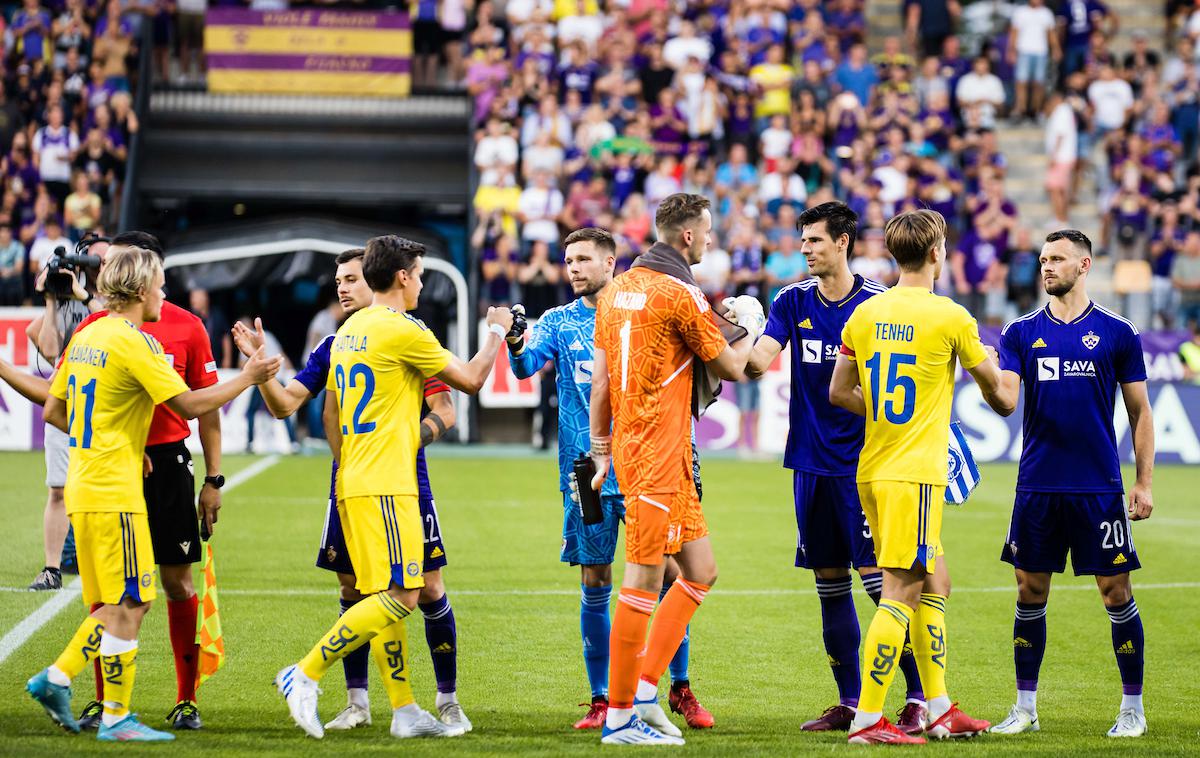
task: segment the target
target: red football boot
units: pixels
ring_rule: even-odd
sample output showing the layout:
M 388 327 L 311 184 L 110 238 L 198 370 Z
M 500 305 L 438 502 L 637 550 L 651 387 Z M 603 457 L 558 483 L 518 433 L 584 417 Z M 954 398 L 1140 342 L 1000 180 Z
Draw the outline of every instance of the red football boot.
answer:
M 848 731 L 855 715 L 855 710 L 848 706 L 839 704 L 826 709 L 822 715 L 816 719 L 805 722 L 800 727 L 802 731 Z
M 604 726 L 608 708 L 608 699 L 602 696 L 595 696 L 590 704 L 579 704 L 582 706 L 590 707 L 588 713 L 573 725 L 575 729 L 599 729 Z
M 969 738 L 986 731 L 990 726 L 990 722 L 971 718 L 957 707 L 955 702 L 948 711 L 928 725 L 926 732 L 929 736 L 936 739 L 957 738 Z
M 907 702 L 898 714 L 897 728 L 911 736 L 918 736 L 925 732 L 929 719 L 929 714 L 927 708 L 919 703 Z
M 715 721 L 713 715 L 699 703 L 689 686 L 685 685 L 678 687 L 672 687 L 669 692 L 668 701 L 670 709 L 674 712 L 682 715 L 690 728 L 697 729 L 713 728 Z
M 864 745 L 877 744 L 926 744 L 926 740 L 918 736 L 909 736 L 892 725 L 885 717 L 881 717 L 879 721 L 870 727 L 849 734 L 848 739 L 849 744 L 860 744 Z

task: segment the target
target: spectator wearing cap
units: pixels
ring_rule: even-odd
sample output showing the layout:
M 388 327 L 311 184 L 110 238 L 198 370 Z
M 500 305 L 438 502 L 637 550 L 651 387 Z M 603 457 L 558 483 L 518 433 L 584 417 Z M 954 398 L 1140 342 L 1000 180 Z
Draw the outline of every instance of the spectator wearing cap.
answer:
M 1011 29 L 1007 51 L 1008 63 L 1015 66 L 1015 100 L 1012 115 L 1015 124 L 1027 116 L 1032 120 L 1041 112 L 1049 59 L 1059 61 L 1062 56 L 1059 46 L 1055 16 L 1042 0 L 1029 0 L 1028 5 L 1019 6 L 1014 10 L 1010 20 Z
M 959 79 L 954 93 L 960 109 L 977 111 L 980 125 L 985 128 L 993 128 L 999 110 L 1003 108 L 1006 98 L 1003 82 L 993 73 L 991 60 L 984 54 L 975 58 L 970 72 Z

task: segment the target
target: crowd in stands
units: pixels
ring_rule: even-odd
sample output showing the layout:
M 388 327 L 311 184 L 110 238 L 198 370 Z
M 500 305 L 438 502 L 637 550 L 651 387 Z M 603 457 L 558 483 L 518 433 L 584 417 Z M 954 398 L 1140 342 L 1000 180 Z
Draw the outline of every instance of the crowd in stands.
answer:
M 144 11 L 116 0 L 100 3 L 66 0 L 45 7 L 37 0 L 24 0 L 19 6 L 6 5 L 0 21 L 4 50 L 0 96 L 0 150 L 4 184 L 0 196 L 0 305 L 16 305 L 38 298 L 39 274 L 59 246 L 71 253 L 74 243 L 90 232 L 102 232 L 115 224 L 126 160 L 131 141 L 138 128 L 131 92 L 131 71 L 136 71 L 136 32 Z
M 742 0 L 597 2 L 593 0 L 479 0 L 460 44 L 464 81 L 475 102 L 478 224 L 471 239 L 481 265 L 481 303 L 525 301 L 532 314 L 570 298 L 561 270 L 561 238 L 571 228 L 592 223 L 613 230 L 622 246 L 617 270 L 623 270 L 651 238 L 653 213 L 661 199 L 678 190 L 705 194 L 713 204 L 715 248 L 696 273 L 711 298 L 748 293 L 767 300 L 782 286 L 808 276 L 794 219 L 806 206 L 835 198 L 849 203 L 861 216 L 852 270 L 890 284 L 898 274 L 881 238 L 887 217 L 915 206 L 937 209 L 951 224 L 951 261 L 938 288 L 962 301 L 979 319 L 999 323 L 1038 299 L 1037 256 L 1042 234 L 1005 191 L 1010 161 L 1000 152 L 996 131 L 1028 119 L 1045 125 L 1049 164 L 1044 178 L 1058 227 L 1083 221 L 1072 207 L 1083 178 L 1097 185 L 1104 227 L 1095 244 L 1101 253 L 1152 265 L 1159 325 L 1177 324 L 1200 290 L 1189 247 L 1200 247 L 1200 183 L 1194 169 L 1199 118 L 1196 47 L 1200 12 L 1186 11 L 1170 55 L 1158 56 L 1162 43 L 1137 36 L 1132 52 L 1118 60 L 1109 50 L 1119 22 L 1100 0 L 1064 0 L 1053 10 L 1040 0 L 1016 7 L 1004 28 L 969 56 L 955 30 L 961 9 L 955 0 L 909 0 L 903 9 L 905 34 L 868 51 L 863 0 Z

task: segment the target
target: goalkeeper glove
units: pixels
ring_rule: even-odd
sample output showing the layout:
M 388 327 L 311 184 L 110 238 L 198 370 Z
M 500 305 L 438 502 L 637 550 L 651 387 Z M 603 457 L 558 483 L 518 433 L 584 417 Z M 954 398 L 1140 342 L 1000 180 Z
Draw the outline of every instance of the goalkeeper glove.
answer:
M 725 317 L 732 322 L 746 329 L 749 333 L 751 341 L 756 341 L 765 329 L 765 315 L 761 304 L 758 299 L 747 295 L 743 295 L 735 298 L 725 298 L 721 303 L 729 310 Z
M 523 345 L 523 336 L 528 327 L 524 306 L 520 304 L 514 304 L 510 309 L 513 316 L 513 323 L 511 328 L 505 336 L 505 339 L 511 352 L 519 353 Z

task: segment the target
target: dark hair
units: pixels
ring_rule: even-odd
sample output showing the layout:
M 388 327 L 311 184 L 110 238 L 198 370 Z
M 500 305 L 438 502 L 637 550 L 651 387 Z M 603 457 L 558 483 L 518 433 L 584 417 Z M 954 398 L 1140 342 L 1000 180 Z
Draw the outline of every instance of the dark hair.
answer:
M 711 203 L 705 196 L 697 194 L 677 193 L 669 196 L 662 201 L 655 214 L 655 228 L 670 235 L 682 230 L 687 224 L 700 218 L 705 210 L 709 209 Z
M 946 221 L 940 213 L 927 209 L 919 209 L 898 214 L 888 221 L 885 228 L 885 244 L 901 269 L 908 271 L 919 271 L 924 265 L 930 250 L 944 240 L 946 235 Z
M 366 252 L 365 248 L 351 248 L 337 255 L 335 260 L 337 265 L 341 265 L 364 257 Z
M 836 242 L 843 234 L 848 236 L 847 256 L 848 260 L 852 255 L 857 234 L 858 214 L 842 202 L 830 201 L 804 210 L 799 216 L 796 223 L 797 231 L 803 232 L 803 227 L 824 221 L 828 232 L 832 240 Z
M 605 230 L 597 227 L 585 227 L 569 233 L 564 242 L 564 249 L 572 244 L 579 242 L 591 242 L 595 246 L 611 254 L 616 254 L 616 244 L 612 234 Z
M 150 233 L 138 230 L 130 230 L 118 234 L 113 237 L 110 244 L 117 246 L 129 246 L 142 248 L 154 252 L 162 259 L 166 253 L 159 239 Z
M 1049 243 L 1065 239 L 1073 243 L 1081 252 L 1090 257 L 1092 254 L 1092 244 L 1089 238 L 1083 232 L 1073 229 L 1063 229 L 1051 233 L 1045 238 L 1046 243 Z
M 376 292 L 384 292 L 390 290 L 394 285 L 396 275 L 400 270 L 411 271 L 418 257 L 425 255 L 426 249 L 422 244 L 397 235 L 385 235 L 370 239 L 367 243 L 363 259 L 363 277 L 371 289 Z

